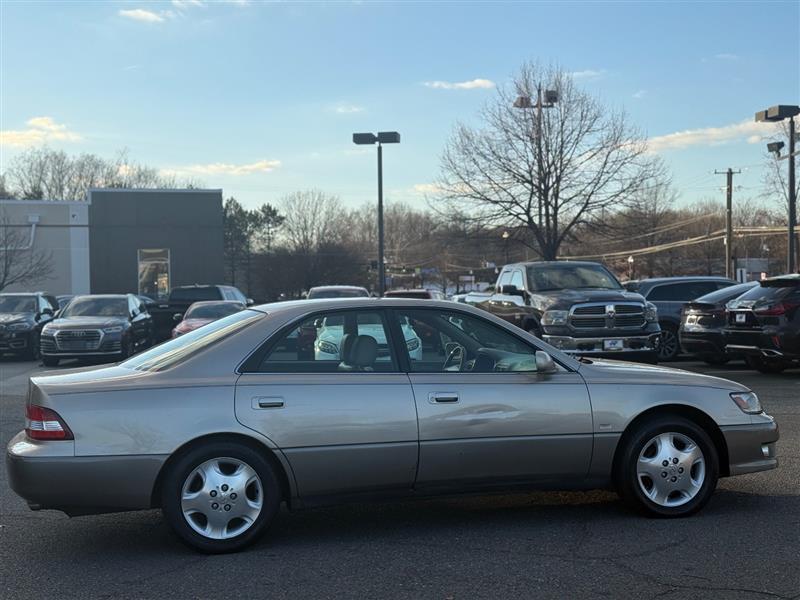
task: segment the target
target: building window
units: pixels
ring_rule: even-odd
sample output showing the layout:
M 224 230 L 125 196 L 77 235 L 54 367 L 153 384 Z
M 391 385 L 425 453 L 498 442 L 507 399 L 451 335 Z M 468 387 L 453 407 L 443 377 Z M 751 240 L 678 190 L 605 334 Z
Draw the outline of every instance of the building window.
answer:
M 167 296 L 170 290 L 170 249 L 138 249 L 138 293 L 155 299 Z

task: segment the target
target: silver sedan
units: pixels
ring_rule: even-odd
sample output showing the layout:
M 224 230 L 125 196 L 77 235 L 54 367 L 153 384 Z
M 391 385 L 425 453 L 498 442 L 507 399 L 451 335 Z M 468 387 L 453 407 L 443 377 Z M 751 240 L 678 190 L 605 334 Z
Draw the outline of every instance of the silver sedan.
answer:
M 751 390 L 731 381 L 675 370 L 610 361 L 575 360 L 523 331 L 474 307 L 449 302 L 365 298 L 278 303 L 244 310 L 144 352 L 116 366 L 32 377 L 26 409 L 26 429 L 11 440 L 6 451 L 10 485 L 34 509 L 57 509 L 72 515 L 159 507 L 181 540 L 204 552 L 234 551 L 254 541 L 270 524 L 283 501 L 292 509 L 347 500 L 545 487 L 616 489 L 632 507 L 663 518 L 690 515 L 707 503 L 721 477 L 776 468 L 777 426 Z

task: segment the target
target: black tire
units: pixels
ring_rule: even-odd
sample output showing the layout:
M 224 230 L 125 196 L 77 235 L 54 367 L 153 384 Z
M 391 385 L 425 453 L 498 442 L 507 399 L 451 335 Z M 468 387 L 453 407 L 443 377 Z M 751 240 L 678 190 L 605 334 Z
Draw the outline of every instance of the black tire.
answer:
M 614 476 L 617 491 L 626 503 L 633 508 L 649 516 L 667 518 L 688 516 L 700 510 L 710 499 L 716 487 L 719 475 L 719 461 L 717 449 L 705 430 L 689 419 L 675 415 L 659 415 L 645 421 L 638 425 L 635 430 L 625 434 L 617 459 Z M 666 432 L 674 432 L 690 438 L 702 452 L 705 465 L 705 475 L 699 490 L 691 499 L 677 506 L 663 506 L 650 499 L 642 488 L 637 467 L 640 454 L 653 438 Z M 663 468 L 670 479 L 673 475 L 684 476 L 674 472 L 673 464 Z
M 658 352 L 658 361 L 670 361 L 676 359 L 680 352 L 680 345 L 677 330 L 674 325 L 663 323 L 660 325 L 662 330 Z
M 58 366 L 60 359 L 56 357 L 46 356 L 42 356 L 41 358 L 43 366 L 52 367 Z
M 134 354 L 133 344 L 130 338 L 123 338 L 121 341 L 121 351 L 119 357 L 119 361 L 123 361 L 125 360 Z
M 746 362 L 749 367 L 764 374 L 778 374 L 785 370 L 789 366 L 785 363 L 778 360 L 769 360 L 756 356 L 746 356 Z
M 536 337 L 540 339 L 542 338 L 542 331 L 540 327 L 535 323 L 530 323 L 525 326 L 525 331 Z
M 727 355 L 717 354 L 715 355 L 703 355 L 702 360 L 707 364 L 713 366 L 720 366 L 724 365 L 730 361 L 730 359 Z
M 40 337 L 37 333 L 32 333 L 30 340 L 30 344 L 25 354 L 25 358 L 29 360 L 38 360 L 40 356 Z
M 173 530 L 184 543 L 200 552 L 212 554 L 235 552 L 256 541 L 265 531 L 272 521 L 279 508 L 283 496 L 280 481 L 274 468 L 264 454 L 246 445 L 234 442 L 213 442 L 195 448 L 178 457 L 169 466 L 164 475 L 161 498 L 162 513 Z M 183 513 L 181 506 L 181 497 L 184 484 L 187 478 L 195 469 L 206 461 L 220 458 L 236 459 L 245 463 L 255 471 L 260 479 L 262 491 L 262 507 L 258 516 L 248 528 L 236 536 L 225 539 L 213 539 L 203 535 L 191 527 Z

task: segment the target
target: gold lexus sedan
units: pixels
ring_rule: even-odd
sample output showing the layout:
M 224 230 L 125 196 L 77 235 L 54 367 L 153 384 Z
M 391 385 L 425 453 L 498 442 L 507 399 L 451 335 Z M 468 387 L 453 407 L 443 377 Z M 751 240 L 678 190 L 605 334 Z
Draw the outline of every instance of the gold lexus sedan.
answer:
M 32 377 L 26 407 L 26 429 L 11 440 L 6 451 L 10 485 L 34 510 L 55 509 L 74 515 L 160 507 L 178 537 L 205 553 L 235 551 L 256 540 L 273 519 L 283 501 L 292 509 L 348 500 L 532 488 L 614 488 L 633 507 L 657 517 L 680 517 L 696 512 L 710 500 L 719 478 L 775 468 L 778 429 L 753 392 L 734 382 L 673 369 L 577 358 L 560 352 L 522 330 L 469 305 L 429 300 L 356 298 L 278 303 L 242 310 L 113 366 Z

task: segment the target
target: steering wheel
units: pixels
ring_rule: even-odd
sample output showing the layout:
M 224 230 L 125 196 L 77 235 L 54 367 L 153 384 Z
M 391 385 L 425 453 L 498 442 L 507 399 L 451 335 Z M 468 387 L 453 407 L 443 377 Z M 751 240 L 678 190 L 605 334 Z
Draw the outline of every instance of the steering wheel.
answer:
M 460 345 L 454 345 L 452 349 L 449 351 L 443 366 L 443 371 L 448 372 L 460 372 L 463 367 L 465 352 L 464 347 Z

